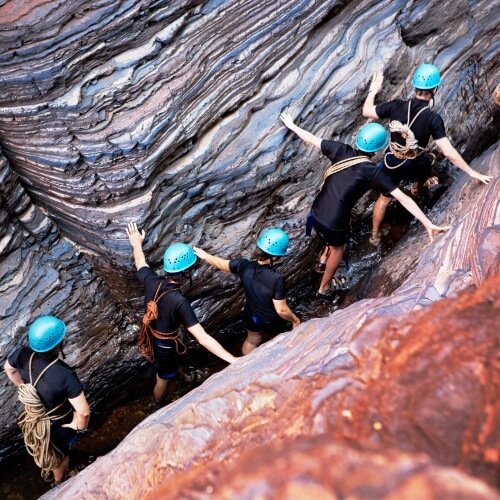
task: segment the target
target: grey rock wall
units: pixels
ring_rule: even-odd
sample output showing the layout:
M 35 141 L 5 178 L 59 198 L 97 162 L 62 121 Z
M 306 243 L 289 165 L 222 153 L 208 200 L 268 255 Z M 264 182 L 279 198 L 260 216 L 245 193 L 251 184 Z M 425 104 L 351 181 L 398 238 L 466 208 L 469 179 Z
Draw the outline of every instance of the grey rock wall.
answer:
M 350 141 L 362 121 L 360 110 L 373 68 L 382 63 L 387 67 L 383 99 L 408 94 L 411 71 L 422 61 L 433 61 L 441 68 L 444 80 L 437 97 L 437 106 L 447 122 L 449 135 L 470 158 L 487 142 L 495 129 L 495 113 L 490 94 L 498 79 L 498 23 L 494 2 L 442 1 L 244 1 L 65 1 L 34 2 L 5 2 L 0 7 L 0 139 L 2 151 L 2 223 L 0 349 L 3 356 L 24 337 L 26 325 L 40 313 L 59 314 L 70 326 L 71 361 L 89 386 L 93 398 L 113 375 L 139 362 L 131 344 L 134 334 L 131 324 L 141 310 L 141 290 L 134 278 L 130 249 L 124 230 L 127 221 L 137 221 L 148 233 L 145 250 L 151 264 L 159 267 L 164 247 L 176 240 L 191 242 L 228 257 L 249 252 L 261 226 L 279 225 L 291 232 L 293 255 L 285 269 L 291 282 L 307 272 L 301 264 L 310 258 L 309 243 L 303 239 L 303 222 L 328 162 L 285 130 L 278 121 L 279 112 L 287 108 L 308 129 L 321 136 Z M 191 293 L 202 319 L 212 325 L 237 311 L 236 281 L 199 267 L 196 286 Z M 12 426 L 13 392 L 2 377 L 0 391 L 8 401 L 0 426 Z

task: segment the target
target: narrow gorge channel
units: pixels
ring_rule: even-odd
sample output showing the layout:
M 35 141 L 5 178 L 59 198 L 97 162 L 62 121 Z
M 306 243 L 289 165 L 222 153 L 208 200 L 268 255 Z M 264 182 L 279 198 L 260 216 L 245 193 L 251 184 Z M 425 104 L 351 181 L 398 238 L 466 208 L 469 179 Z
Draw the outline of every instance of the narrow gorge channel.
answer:
M 131 499 L 159 495 L 171 480 L 173 498 L 250 497 L 259 494 L 285 498 L 303 487 L 300 478 L 301 453 L 311 452 L 311 482 L 330 499 L 356 493 L 354 482 L 348 484 L 349 467 L 374 468 L 383 460 L 394 494 L 412 491 L 405 481 L 421 484 L 435 495 L 455 495 L 449 483 L 450 469 L 470 498 L 496 498 L 499 439 L 498 366 L 492 353 L 497 352 L 499 246 L 500 19 L 492 1 L 385 0 L 179 1 L 11 0 L 0 4 L 0 350 L 3 359 L 25 340 L 28 325 L 40 314 L 57 315 L 69 325 L 65 348 L 68 362 L 80 376 L 100 429 L 80 443 L 82 465 L 115 447 L 127 431 L 132 432 L 121 444 L 65 484 L 47 493 L 47 498 L 120 498 L 118 480 Z M 189 381 L 180 392 L 190 392 L 146 419 L 152 373 L 135 349 L 139 323 L 143 313 L 143 288 L 135 276 L 131 248 L 124 228 L 132 221 L 147 231 L 144 251 L 153 268 L 160 269 L 164 249 L 175 241 L 184 241 L 221 256 L 250 255 L 262 227 L 283 227 L 291 237 L 289 257 L 280 267 L 292 292 L 289 301 L 305 324 L 271 340 L 252 354 L 198 385 Z M 369 246 L 370 220 L 376 193 L 367 193 L 354 208 L 348 266 L 340 269 L 350 285 L 340 304 L 323 303 L 314 297 L 318 276 L 312 271 L 320 241 L 305 237 L 304 223 L 328 165 L 327 159 L 287 130 L 279 120 L 280 112 L 289 112 L 300 126 L 321 137 L 351 143 L 364 120 L 361 111 L 374 69 L 384 67 L 384 85 L 378 101 L 412 96 L 411 75 L 421 62 L 434 62 L 443 75 L 433 106 L 445 120 L 447 136 L 469 163 L 480 172 L 494 177 L 488 186 L 479 185 L 439 157 L 440 184 L 415 199 L 434 223 L 452 226 L 430 245 L 425 231 L 394 204 L 390 207 L 381 248 Z M 198 263 L 188 295 L 202 324 L 236 352 L 241 341 L 241 324 L 234 325 L 243 300 L 238 280 Z M 5 375 L 0 376 L 0 450 L 8 476 L 0 487 L 0 497 L 34 498 L 47 490 L 41 482 L 16 489 L 32 475 L 18 469 L 17 393 Z M 267 452 L 278 461 L 289 454 L 290 482 L 265 476 L 256 464 Z M 225 366 L 193 349 L 193 363 L 201 379 Z M 344 456 L 346 470 L 327 478 L 320 472 L 322 462 Z M 365 487 L 379 498 L 392 494 L 369 476 Z M 250 477 L 261 478 L 263 491 L 249 490 Z M 436 379 L 423 365 L 426 358 L 436 362 Z M 130 420 L 114 434 L 109 427 L 119 420 Z M 477 345 L 472 349 L 471 328 L 477 328 Z M 227 474 L 235 478 L 219 483 L 214 478 Z

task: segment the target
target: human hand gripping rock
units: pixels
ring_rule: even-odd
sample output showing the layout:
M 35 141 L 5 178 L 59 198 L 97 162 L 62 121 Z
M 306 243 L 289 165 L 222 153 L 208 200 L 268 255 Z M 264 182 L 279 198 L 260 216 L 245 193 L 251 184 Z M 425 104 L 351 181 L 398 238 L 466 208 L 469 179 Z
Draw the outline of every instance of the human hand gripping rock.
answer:
M 130 243 L 132 247 L 137 246 L 141 246 L 145 238 L 145 231 L 140 232 L 135 222 L 128 224 L 126 230 Z
M 372 77 L 372 81 L 369 88 L 369 92 L 372 92 L 376 94 L 381 90 L 383 82 L 383 70 L 381 67 L 377 67 L 374 72 Z
M 493 177 L 488 175 L 482 174 L 476 171 L 474 171 L 474 172 L 470 174 L 470 177 L 482 183 L 487 185 L 488 184 L 493 180 Z
M 208 254 L 207 253 L 207 252 L 202 249 L 195 246 L 193 248 L 194 253 L 201 259 L 204 260 L 206 260 Z
M 287 128 L 292 129 L 294 126 L 295 125 L 293 120 L 290 114 L 286 112 L 282 112 L 284 113 L 281 113 L 280 118 L 281 120 Z
M 429 237 L 432 243 L 434 234 L 440 233 L 441 232 L 445 232 L 450 229 L 451 226 L 438 226 L 431 223 L 432 224 L 426 225 L 426 229 L 428 233 Z

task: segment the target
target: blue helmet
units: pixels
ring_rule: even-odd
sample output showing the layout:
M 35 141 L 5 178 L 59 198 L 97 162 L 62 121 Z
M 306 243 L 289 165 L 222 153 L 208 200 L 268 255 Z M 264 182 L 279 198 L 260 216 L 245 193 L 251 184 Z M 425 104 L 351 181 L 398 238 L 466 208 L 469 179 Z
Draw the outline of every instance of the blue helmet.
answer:
M 415 71 L 412 82 L 413 86 L 417 89 L 427 90 L 432 89 L 440 85 L 441 81 L 441 76 L 439 71 L 437 67 L 432 64 L 428 64 L 424 63 L 419 66 Z
M 264 231 L 261 235 L 257 241 L 257 246 L 264 252 L 270 255 L 280 257 L 286 255 L 288 247 L 289 242 L 289 238 L 286 232 L 281 229 L 277 228 L 272 228 Z
M 388 143 L 388 134 L 385 128 L 380 123 L 371 122 L 361 127 L 357 135 L 355 144 L 358 149 L 364 152 L 372 153 L 386 147 Z
M 164 254 L 164 270 L 168 273 L 177 273 L 185 270 L 195 264 L 197 258 L 190 246 L 184 243 L 174 243 L 168 247 Z
M 66 333 L 66 325 L 62 320 L 54 316 L 39 316 L 30 326 L 28 332 L 29 345 L 33 351 L 40 352 L 45 352 L 49 351 L 61 343 Z

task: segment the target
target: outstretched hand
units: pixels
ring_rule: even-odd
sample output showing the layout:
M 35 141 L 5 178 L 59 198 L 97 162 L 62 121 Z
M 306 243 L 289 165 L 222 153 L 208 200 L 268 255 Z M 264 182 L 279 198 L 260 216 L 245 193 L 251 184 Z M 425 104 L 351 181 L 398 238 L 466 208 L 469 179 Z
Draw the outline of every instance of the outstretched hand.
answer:
M 140 232 L 135 222 L 128 224 L 126 230 L 130 243 L 133 247 L 137 245 L 141 246 L 142 248 L 142 244 L 145 238 L 145 231 Z
M 282 112 L 280 116 L 281 121 L 283 122 L 286 127 L 290 129 L 295 125 L 293 120 L 290 114 L 286 112 Z
M 474 172 L 470 174 L 470 177 L 477 180 L 481 182 L 481 183 L 488 184 L 493 180 L 493 177 L 491 176 L 482 174 L 478 172 L 474 171 Z
M 439 226 L 432 224 L 429 225 L 425 227 L 428 233 L 430 240 L 433 241 L 433 236 L 441 232 L 445 232 L 450 229 L 451 226 Z
M 372 77 L 372 81 L 369 88 L 369 92 L 372 92 L 377 93 L 381 90 L 383 82 L 383 70 L 381 67 L 377 67 L 374 72 Z
M 208 255 L 208 253 L 202 249 L 198 247 L 194 246 L 193 249 L 194 252 L 200 259 L 205 260 Z

